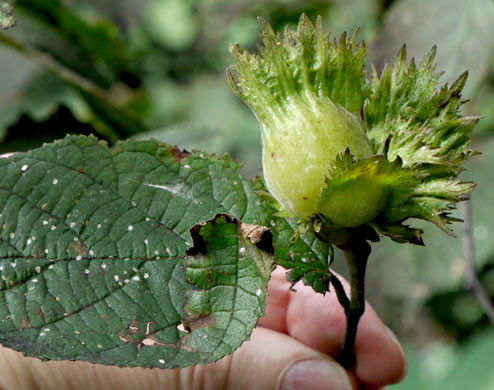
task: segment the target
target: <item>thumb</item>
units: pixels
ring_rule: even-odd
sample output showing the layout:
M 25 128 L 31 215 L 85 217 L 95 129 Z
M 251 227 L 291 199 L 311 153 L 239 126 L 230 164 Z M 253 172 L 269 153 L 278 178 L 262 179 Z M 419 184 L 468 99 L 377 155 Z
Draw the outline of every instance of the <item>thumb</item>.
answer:
M 251 340 L 243 345 L 232 357 L 227 389 L 245 390 L 249 389 L 268 390 L 300 390 L 305 389 L 320 390 L 349 390 L 353 389 L 351 380 L 343 368 L 328 356 L 309 348 L 303 344 L 284 334 L 263 328 L 257 328 L 253 333 Z
M 165 369 L 119 368 L 92 364 L 85 362 L 42 362 L 37 359 L 23 357 L 20 353 L 0 347 L 0 388 L 25 390 L 61 388 L 75 390 L 91 389 L 120 390 L 157 389 L 178 390 L 252 390 L 296 390 L 301 389 L 321 390 L 352 390 L 351 380 L 344 369 L 328 356 L 309 348 L 287 335 L 263 328 L 255 328 L 251 339 L 232 355 L 224 358 L 215 363 L 204 366 L 196 366 L 183 369 Z

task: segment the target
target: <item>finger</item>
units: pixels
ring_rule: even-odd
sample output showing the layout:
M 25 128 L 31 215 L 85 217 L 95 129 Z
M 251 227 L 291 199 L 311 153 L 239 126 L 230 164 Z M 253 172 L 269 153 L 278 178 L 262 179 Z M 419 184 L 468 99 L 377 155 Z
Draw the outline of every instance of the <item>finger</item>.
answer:
M 76 390 L 90 389 L 121 390 L 147 389 L 188 390 L 202 389 L 207 390 L 223 389 L 228 390 L 295 390 L 310 389 L 314 390 L 325 389 L 352 390 L 351 382 L 344 369 L 327 356 L 307 347 L 286 335 L 266 329 L 258 328 L 254 332 L 250 341 L 245 343 L 236 353 L 217 362 L 206 366 L 197 366 L 179 370 L 127 368 L 110 367 L 82 362 L 42 362 L 37 359 L 23 357 L 20 353 L 4 348 L 0 349 L 0 388 L 24 390 L 57 388 Z
M 346 325 L 346 318 L 334 292 L 324 295 L 316 293 L 309 287 L 304 286 L 300 283 L 296 285 L 296 293 L 289 291 L 290 283 L 286 281 L 283 268 L 273 272 L 268 289 L 266 316 L 260 320 L 259 325 L 285 333 L 311 348 L 335 356 L 340 348 Z M 384 325 L 371 307 L 367 303 L 365 312 L 361 319 L 358 330 L 355 347 L 357 362 L 354 372 L 360 382 L 371 387 L 377 387 L 395 383 L 401 380 L 406 373 L 406 358 L 400 345 L 393 333 Z M 348 284 L 340 277 L 348 292 Z

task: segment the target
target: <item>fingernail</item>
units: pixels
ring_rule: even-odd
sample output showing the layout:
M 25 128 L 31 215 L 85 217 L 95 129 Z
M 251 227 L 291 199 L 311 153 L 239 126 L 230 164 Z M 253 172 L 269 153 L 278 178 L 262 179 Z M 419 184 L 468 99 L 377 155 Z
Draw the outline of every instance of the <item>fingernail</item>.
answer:
M 305 390 L 309 389 L 314 390 L 352 390 L 352 384 L 344 369 L 340 366 L 328 360 L 307 360 L 298 362 L 291 366 L 285 374 L 281 384 L 280 390 Z

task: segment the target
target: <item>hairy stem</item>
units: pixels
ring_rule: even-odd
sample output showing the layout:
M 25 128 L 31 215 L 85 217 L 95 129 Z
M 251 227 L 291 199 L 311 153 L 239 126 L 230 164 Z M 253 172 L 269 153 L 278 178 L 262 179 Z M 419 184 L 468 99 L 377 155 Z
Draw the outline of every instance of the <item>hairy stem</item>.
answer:
M 365 241 L 353 241 L 348 244 L 340 247 L 344 253 L 350 276 L 351 294 L 350 299 L 343 293 L 344 297 L 339 298 L 342 294 L 338 286 L 339 280 L 336 284 L 332 277 L 332 283 L 340 302 L 344 308 L 347 321 L 345 334 L 342 346 L 337 357 L 337 361 L 344 367 L 348 369 L 353 368 L 356 362 L 354 347 L 357 331 L 359 321 L 365 310 L 365 275 L 367 260 L 371 250 L 370 245 Z

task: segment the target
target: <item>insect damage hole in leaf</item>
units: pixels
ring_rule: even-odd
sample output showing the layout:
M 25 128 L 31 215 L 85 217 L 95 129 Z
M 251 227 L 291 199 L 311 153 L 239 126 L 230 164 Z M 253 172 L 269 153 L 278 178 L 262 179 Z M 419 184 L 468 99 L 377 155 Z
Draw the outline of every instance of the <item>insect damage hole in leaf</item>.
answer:
M 272 256 L 259 249 L 239 232 L 237 217 L 242 216 L 247 223 L 266 223 L 269 214 L 257 200 L 251 185 L 236 172 L 237 165 L 230 159 L 195 153 L 176 156 L 176 149 L 156 141 L 123 141 L 112 150 L 94 137 L 69 136 L 64 139 L 26 153 L 12 155 L 0 161 L 0 342 L 29 356 L 54 360 L 83 360 L 110 365 L 172 368 L 209 363 L 231 353 L 248 338 L 264 308 L 266 287 L 273 261 Z M 186 253 L 196 235 L 207 238 L 206 254 L 196 256 Z M 205 215 L 221 215 L 204 224 Z M 214 281 L 208 277 L 215 274 L 222 276 Z
M 221 321 L 225 311 L 238 314 L 228 320 L 232 323 L 237 322 L 236 327 L 248 329 L 252 325 L 243 312 L 248 310 L 258 312 L 256 300 L 265 296 L 268 281 L 274 264 L 272 255 L 259 248 L 256 244 L 260 244 L 261 236 L 257 235 L 254 239 L 245 234 L 247 225 L 249 231 L 267 231 L 265 227 L 248 224 L 244 224 L 228 215 L 218 214 L 215 218 L 207 222 L 195 226 L 190 230 L 194 245 L 187 250 L 186 273 L 187 281 L 201 290 L 189 290 L 185 307 L 185 317 L 183 321 L 184 328 L 192 332 L 201 329 L 219 325 L 216 321 Z M 264 309 L 262 305 L 259 314 L 263 315 Z

